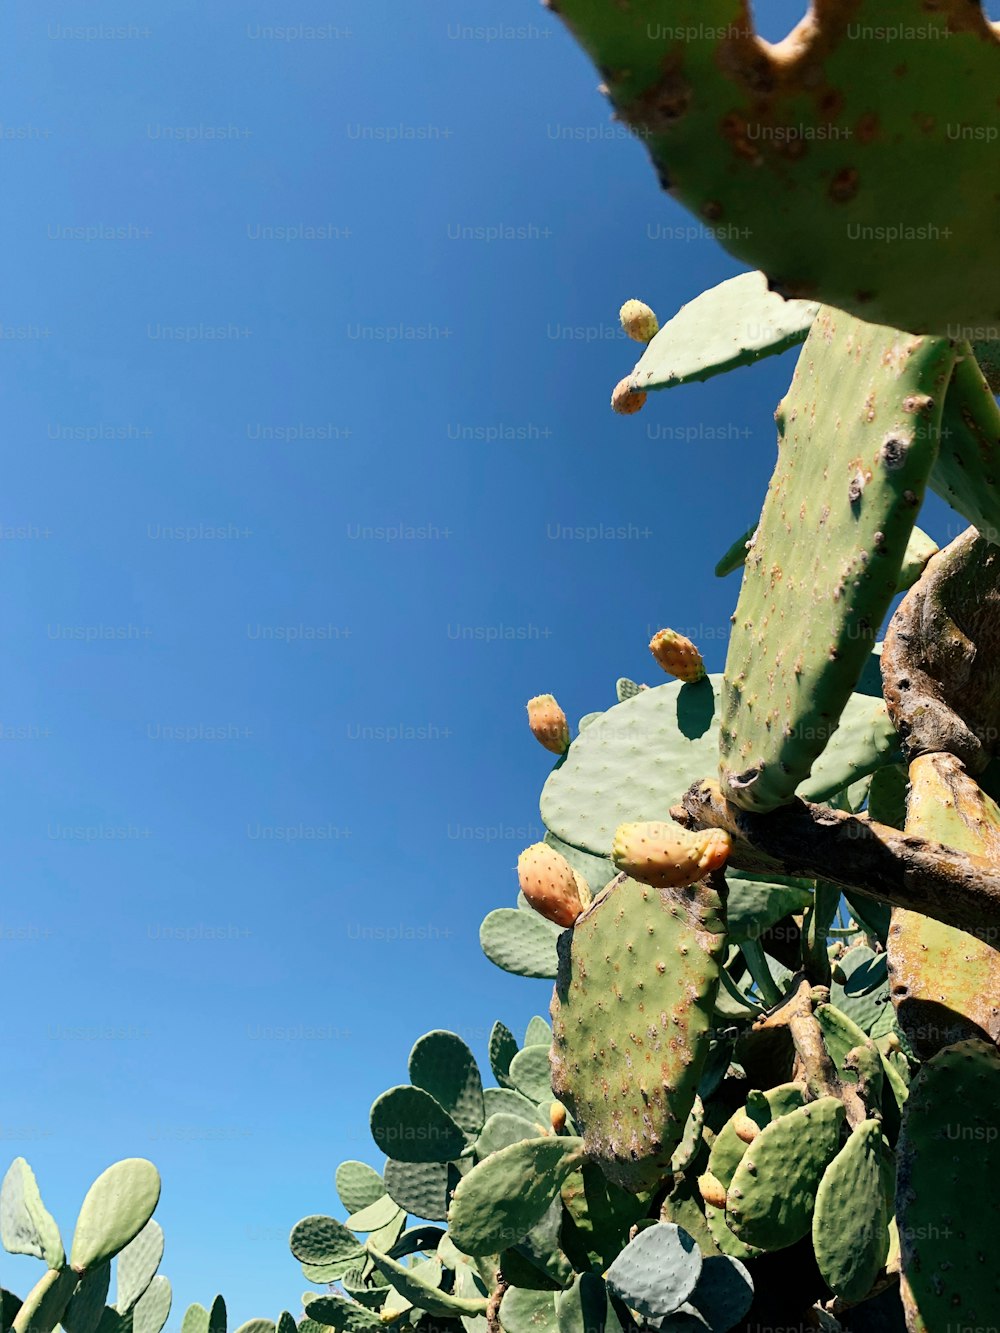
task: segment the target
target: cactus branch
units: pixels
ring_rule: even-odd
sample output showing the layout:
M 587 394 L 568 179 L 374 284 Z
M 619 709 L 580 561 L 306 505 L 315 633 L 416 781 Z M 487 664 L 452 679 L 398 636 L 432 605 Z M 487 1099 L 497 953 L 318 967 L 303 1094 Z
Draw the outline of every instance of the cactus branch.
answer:
M 705 781 L 693 785 L 670 814 L 687 828 L 712 827 L 727 830 L 733 838 L 731 865 L 744 870 L 823 878 L 849 890 L 932 917 L 988 941 L 995 938 L 1000 924 L 1000 872 L 991 861 L 904 833 L 866 818 L 799 800 L 762 815 L 739 810 L 724 799 L 716 783 Z

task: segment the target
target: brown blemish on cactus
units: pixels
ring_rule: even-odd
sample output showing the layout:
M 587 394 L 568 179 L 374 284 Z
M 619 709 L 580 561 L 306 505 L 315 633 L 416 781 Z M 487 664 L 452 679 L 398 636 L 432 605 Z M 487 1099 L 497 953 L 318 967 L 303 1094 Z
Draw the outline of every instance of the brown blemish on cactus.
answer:
M 910 441 L 896 435 L 890 434 L 884 440 L 879 453 L 880 460 L 887 469 L 894 470 L 902 466 L 905 460 Z
M 828 191 L 829 196 L 834 203 L 849 203 L 857 194 L 859 186 L 859 175 L 857 169 L 852 167 L 845 167 L 836 173 L 832 179 Z

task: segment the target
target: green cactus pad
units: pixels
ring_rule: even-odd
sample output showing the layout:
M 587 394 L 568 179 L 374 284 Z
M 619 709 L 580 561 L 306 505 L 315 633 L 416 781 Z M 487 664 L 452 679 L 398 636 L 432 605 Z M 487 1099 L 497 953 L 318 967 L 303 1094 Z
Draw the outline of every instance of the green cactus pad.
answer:
M 550 979 L 555 977 L 558 965 L 556 942 L 562 929 L 531 910 L 500 908 L 489 913 L 480 926 L 480 943 L 485 956 L 501 969 L 520 976 Z
M 803 1106 L 806 1092 L 804 1082 L 788 1082 L 754 1095 L 743 1108 L 729 1119 L 716 1136 L 709 1153 L 708 1168 L 724 1188 L 728 1188 L 748 1146 L 736 1133 L 736 1126 L 741 1116 L 745 1116 L 762 1130 L 773 1120 Z
M 975 527 L 988 543 L 1000 544 L 1000 412 L 990 387 L 975 361 L 966 353 L 957 363 L 945 401 L 942 423 L 940 452 L 930 478 L 932 488 Z
M 831 987 L 831 1002 L 838 1010 L 849 1018 L 865 1033 L 870 1035 L 890 1002 L 886 953 L 876 954 L 867 946 L 857 946 L 850 949 L 838 960 L 841 971 L 845 978 L 843 982 L 835 981 Z
M 181 1333 L 208 1333 L 210 1326 L 210 1318 L 209 1311 L 199 1303 L 193 1303 L 187 1307 L 181 1322 Z
M 763 1251 L 758 1247 L 748 1245 L 736 1237 L 727 1225 L 725 1211 L 706 1202 L 703 1206 L 707 1225 L 712 1239 L 719 1250 L 725 1255 L 743 1261 L 760 1256 Z
M 562 1186 L 561 1197 L 566 1213 L 562 1229 L 562 1244 L 577 1268 L 594 1267 L 603 1272 L 628 1243 L 630 1228 L 644 1216 L 648 1206 L 646 1198 L 627 1193 L 612 1185 L 596 1165 L 587 1163 L 577 1172 L 570 1176 Z
M 549 1059 L 550 1045 L 546 1043 L 526 1046 L 515 1056 L 511 1063 L 510 1070 L 511 1079 L 517 1091 L 535 1103 L 552 1099 L 551 1073 Z
M 345 1225 L 351 1232 L 365 1234 L 377 1232 L 392 1224 L 399 1210 L 398 1206 L 387 1193 L 383 1193 L 375 1202 L 345 1220 Z
M 412 1084 L 430 1094 L 463 1130 L 476 1135 L 484 1123 L 483 1093 L 481 1077 L 474 1056 L 464 1041 L 453 1032 L 435 1031 L 420 1037 L 411 1051 L 408 1068 Z
M 542 822 L 562 840 L 598 856 L 611 850 L 615 831 L 621 823 L 662 820 L 691 784 L 710 774 L 718 762 L 719 694 L 723 677 L 715 675 L 693 685 L 675 681 L 645 690 L 611 709 L 575 741 L 563 761 L 550 773 L 541 795 Z M 838 731 L 798 794 L 810 800 L 823 800 L 862 775 L 898 758 L 898 746 L 883 701 L 859 694 L 852 696 L 845 708 Z
M 375 1269 L 369 1255 L 342 1278 L 341 1284 L 342 1290 L 348 1297 L 370 1310 L 380 1310 L 390 1290 L 389 1285 Z
M 480 1160 L 494 1152 L 528 1138 L 535 1137 L 542 1133 L 542 1126 L 522 1117 L 500 1112 L 488 1118 L 476 1142 L 476 1157 Z
M 172 1301 L 171 1283 L 164 1275 L 158 1275 L 153 1277 L 133 1308 L 132 1317 L 132 1325 L 133 1333 L 161 1333 L 169 1317 Z
M 765 1127 L 742 1158 L 727 1191 L 726 1223 L 737 1237 L 764 1250 L 778 1250 L 791 1245 L 809 1232 L 816 1192 L 824 1172 L 837 1153 L 845 1114 L 843 1104 L 835 1097 L 824 1097 L 778 1117 Z
M 487 1118 L 491 1115 L 501 1112 L 517 1115 L 529 1119 L 536 1119 L 538 1115 L 536 1104 L 521 1093 L 511 1088 L 494 1089 L 488 1088 L 484 1090 L 484 1102 Z
M 839 306 L 859 317 L 921 332 L 996 327 L 1000 313 L 1000 275 L 993 260 L 998 224 L 995 196 L 984 197 L 1000 121 L 994 95 L 1000 80 L 1000 42 L 979 6 L 950 2 L 930 10 L 915 0 L 886 9 L 884 0 L 817 6 L 787 42 L 772 45 L 757 38 L 743 0 L 674 0 L 666 10 L 657 0 L 610 6 L 602 0 L 560 0 L 558 12 L 593 58 L 619 118 L 641 136 L 661 181 L 734 256 L 766 273 L 771 286 L 784 294 Z M 955 135 L 955 127 L 976 127 L 977 135 Z M 892 40 L 877 39 L 893 23 Z
M 702 1270 L 703 1258 L 693 1238 L 675 1224 L 657 1223 L 638 1233 L 606 1271 L 605 1278 L 608 1286 L 627 1306 L 650 1319 L 661 1319 L 677 1310 L 692 1294 Z
M 412 1215 L 432 1221 L 441 1221 L 446 1218 L 451 1195 L 459 1179 L 457 1169 L 449 1163 L 414 1163 L 389 1160 L 385 1168 L 385 1187 L 395 1202 Z
M 519 1049 L 516 1039 L 511 1031 L 502 1022 L 496 1021 L 491 1030 L 488 1043 L 488 1056 L 492 1072 L 502 1088 L 508 1089 L 512 1087 L 509 1077 L 510 1062 Z
M 724 1255 L 706 1257 L 697 1283 L 689 1299 L 680 1309 L 672 1322 L 669 1318 L 661 1327 L 661 1333 L 706 1328 L 715 1333 L 726 1333 L 742 1320 L 753 1302 L 754 1284 L 749 1272 L 737 1258 Z M 687 1314 L 692 1320 L 687 1325 L 679 1321 Z
M 638 683 L 627 678 L 620 678 L 616 683 L 616 696 L 619 703 L 633 697 L 643 691 L 643 686 Z
M 899 1146 L 896 1202 L 902 1257 L 902 1292 L 910 1329 L 933 1333 L 940 1329 L 990 1326 L 1000 1309 L 1000 1266 L 996 1264 L 994 1239 L 1000 1229 L 1000 1199 L 994 1186 L 1000 1177 L 1000 1141 L 996 1128 L 1000 1091 L 1000 1051 L 980 1040 L 966 1040 L 944 1049 L 921 1067 L 911 1086 Z
M 694 1101 L 710 1040 L 709 1031 L 725 942 L 725 926 L 717 894 L 702 884 L 682 892 L 654 889 L 622 876 L 604 890 L 566 936 L 553 1002 L 552 1089 L 570 1110 L 591 1155 L 614 1183 L 635 1192 L 652 1186 L 666 1173 Z
M 608 710 L 583 736 L 577 738 L 563 762 L 551 772 L 541 794 L 542 821 L 560 839 L 600 857 L 610 852 L 616 827 L 623 822 L 661 819 L 692 782 L 710 772 L 715 758 L 715 694 L 719 678 L 711 678 L 690 686 L 674 681 L 641 692 Z
M 62 1318 L 77 1285 L 78 1275 L 72 1268 L 65 1266 L 59 1269 L 49 1269 L 30 1292 L 19 1309 L 12 1326 L 12 1333 L 51 1333 Z
M 889 1253 L 889 1205 L 885 1188 L 887 1165 L 880 1120 L 867 1120 L 857 1126 L 824 1174 L 817 1191 L 812 1226 L 813 1247 L 821 1274 L 833 1292 L 847 1301 L 860 1301 L 870 1290 Z
M 228 1315 L 225 1301 L 222 1295 L 218 1294 L 214 1299 L 210 1308 L 207 1327 L 208 1333 L 227 1333 Z M 187 1333 L 186 1329 L 182 1329 L 182 1333 Z
M 896 592 L 903 592 L 912 586 L 920 576 L 929 559 L 939 550 L 937 543 L 918 527 L 914 527 L 907 544 L 896 588 Z M 941 431 L 943 444 L 947 427 L 943 420 Z M 930 484 L 934 485 L 934 472 L 932 471 Z
M 565 1179 L 582 1164 L 585 1156 L 582 1140 L 570 1137 L 531 1139 L 516 1143 L 492 1155 L 476 1166 L 458 1185 L 449 1212 L 449 1230 L 454 1243 L 465 1253 L 473 1256 L 493 1254 L 518 1243 L 547 1211 Z
M 142 1230 L 119 1254 L 117 1264 L 117 1280 L 116 1307 L 119 1313 L 124 1314 L 133 1307 L 148 1287 L 158 1270 L 164 1252 L 164 1238 L 162 1229 L 156 1221 L 151 1219 Z
M 308 1265 L 334 1266 L 341 1269 L 340 1277 L 363 1256 L 363 1248 L 351 1231 L 336 1219 L 321 1215 L 311 1215 L 301 1220 L 293 1227 L 289 1240 L 290 1252 L 299 1262 Z
M 623 1333 L 623 1326 L 608 1295 L 604 1281 L 597 1273 L 584 1272 L 575 1275 L 571 1288 L 555 1296 L 559 1333 Z
M 547 1209 L 513 1248 L 536 1268 L 561 1288 L 568 1284 L 572 1276 L 572 1267 L 562 1248 L 561 1237 L 564 1215 L 561 1199 L 558 1192 Z M 510 1248 L 502 1253 L 510 1255 Z
M 132 1158 L 115 1163 L 101 1174 L 90 1188 L 84 1200 L 78 1217 L 70 1254 L 70 1265 L 79 1274 L 112 1258 L 138 1234 L 150 1219 L 158 1201 L 160 1192 L 160 1178 L 155 1166 L 144 1158 Z
M 79 1282 L 61 1319 L 61 1324 L 66 1333 L 96 1333 L 105 1311 L 105 1302 L 110 1284 L 110 1261 L 89 1271 Z
M 820 307 L 813 303 L 786 300 L 769 289 L 763 273 L 749 272 L 730 279 L 706 291 L 683 306 L 654 336 L 629 378 L 638 391 L 661 389 L 710 377 L 784 351 L 804 340 Z
M 513 1284 L 503 1295 L 499 1313 L 500 1322 L 506 1333 L 557 1333 L 558 1325 L 554 1292 L 550 1290 L 531 1290 Z
M 425 1224 L 421 1224 L 405 1230 L 390 1252 L 390 1257 L 399 1260 L 415 1253 L 436 1251 L 441 1241 L 447 1234 L 442 1228 Z
M 701 1097 L 696 1095 L 680 1140 L 671 1157 L 670 1170 L 672 1174 L 680 1174 L 689 1168 L 697 1155 L 702 1143 L 702 1133 L 704 1125 L 705 1109 Z
M 246 1321 L 235 1330 L 235 1333 L 276 1333 L 276 1325 L 274 1321 L 261 1318 L 254 1318 Z
M 65 1253 L 57 1225 L 43 1204 L 33 1171 L 24 1158 L 16 1157 L 8 1169 L 0 1189 L 0 1240 L 9 1253 L 29 1255 L 44 1260 L 51 1269 L 61 1268 L 65 1261 Z
M 361 1161 L 350 1160 L 340 1163 L 335 1174 L 335 1185 L 338 1196 L 343 1206 L 349 1214 L 357 1213 L 379 1199 L 385 1192 L 383 1181 L 378 1171 Z
M 276 1325 L 276 1333 L 296 1333 L 297 1326 L 294 1318 L 289 1311 L 282 1311 L 279 1315 Z
M 369 1246 L 369 1253 L 378 1271 L 391 1283 L 393 1287 L 413 1305 L 441 1318 L 475 1317 L 486 1314 L 487 1304 L 486 1298 L 466 1299 L 442 1291 L 421 1277 L 419 1268 L 409 1268 Z
M 551 1025 L 540 1015 L 534 1015 L 529 1021 L 526 1027 L 522 1046 L 541 1045 L 547 1046 L 551 1043 L 552 1035 Z
M 745 571 L 727 656 L 720 731 L 720 783 L 730 800 L 748 810 L 767 811 L 790 800 L 830 741 L 869 656 L 897 586 L 903 557 L 936 454 L 942 402 L 956 354 L 949 340 L 908 336 L 823 308 L 804 346 L 789 393 L 778 408 L 779 457 Z
M 339 1333 L 375 1333 L 383 1328 L 381 1322 L 376 1315 L 361 1305 L 336 1294 L 319 1295 L 315 1293 L 307 1293 L 302 1297 L 308 1319 L 299 1325 L 300 1333 L 312 1333 L 304 1326 L 311 1321 L 316 1325 L 334 1328 Z
M 767 876 L 727 869 L 726 874 L 729 891 L 726 907 L 729 942 L 738 944 L 745 940 L 756 939 L 765 931 L 789 914 L 803 911 L 813 901 L 812 881 Z
M 756 531 L 759 520 L 755 520 L 753 524 L 740 535 L 727 550 L 715 566 L 714 572 L 716 577 L 723 578 L 743 567 L 747 556 L 748 544 Z
M 387 1155 L 399 1161 L 424 1162 L 448 1162 L 458 1157 L 465 1147 L 466 1138 L 462 1129 L 434 1097 L 422 1089 L 405 1085 L 390 1089 L 379 1097 L 372 1106 L 370 1116 L 371 1133 L 378 1147 Z

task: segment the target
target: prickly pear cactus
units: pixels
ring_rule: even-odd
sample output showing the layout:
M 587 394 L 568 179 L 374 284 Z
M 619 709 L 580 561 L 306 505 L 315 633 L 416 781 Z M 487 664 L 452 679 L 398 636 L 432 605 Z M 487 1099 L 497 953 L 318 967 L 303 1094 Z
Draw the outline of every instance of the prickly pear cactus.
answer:
M 621 876 L 604 890 L 560 943 L 560 968 L 553 1000 L 552 1088 L 571 1113 L 589 1154 L 613 1183 L 634 1191 L 652 1187 L 666 1173 L 692 1107 L 708 1049 L 708 1034 L 725 942 L 724 913 L 717 892 L 704 883 L 684 893 L 656 889 Z

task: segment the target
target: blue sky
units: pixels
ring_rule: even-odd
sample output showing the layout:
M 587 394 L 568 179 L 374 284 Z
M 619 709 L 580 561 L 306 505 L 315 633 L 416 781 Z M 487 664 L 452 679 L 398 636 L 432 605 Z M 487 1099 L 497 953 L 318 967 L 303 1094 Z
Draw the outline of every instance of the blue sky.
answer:
M 719 670 L 738 582 L 713 579 L 714 561 L 756 515 L 774 457 L 772 412 L 794 367 L 789 356 L 652 399 L 638 417 L 614 418 L 607 399 L 637 355 L 616 324 L 623 299 L 645 298 L 661 316 L 742 267 L 658 190 L 641 148 L 609 123 L 593 70 L 547 11 L 527 0 L 492 9 L 472 0 L 102 4 L 99 16 L 67 4 L 12 2 L 0 20 L 9 57 L 0 110 L 5 188 L 0 353 L 4 458 L 0 505 L 0 747 L 4 886 L 0 954 L 5 995 L 0 1147 L 33 1163 L 46 1201 L 68 1231 L 88 1182 L 115 1158 L 143 1154 L 160 1165 L 174 1329 L 187 1303 L 226 1294 L 233 1322 L 297 1308 L 303 1284 L 286 1237 L 302 1214 L 337 1211 L 332 1171 L 347 1156 L 379 1161 L 366 1129 L 372 1098 L 400 1080 L 414 1038 L 435 1026 L 457 1029 L 481 1056 L 494 1018 L 521 1032 L 532 1012 L 546 1012 L 550 987 L 500 974 L 478 952 L 477 927 L 486 910 L 514 901 L 516 854 L 541 835 L 536 798 L 549 762 L 525 729 L 525 699 L 552 690 L 573 718 L 611 703 L 619 674 L 656 681 L 646 641 L 664 623 L 688 631 Z M 0 1281 L 23 1292 L 36 1275 L 31 1261 L 3 1257 Z M 273 24 L 325 28 L 327 35 L 278 40 Z M 768 6 L 774 37 L 798 7 Z M 489 40 L 498 22 L 521 31 Z

